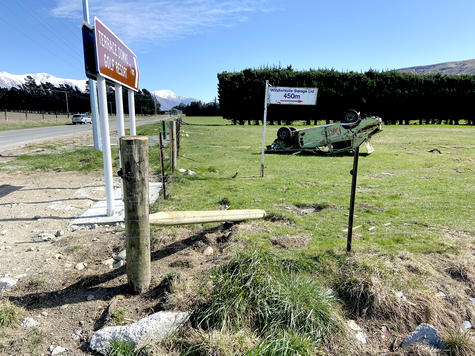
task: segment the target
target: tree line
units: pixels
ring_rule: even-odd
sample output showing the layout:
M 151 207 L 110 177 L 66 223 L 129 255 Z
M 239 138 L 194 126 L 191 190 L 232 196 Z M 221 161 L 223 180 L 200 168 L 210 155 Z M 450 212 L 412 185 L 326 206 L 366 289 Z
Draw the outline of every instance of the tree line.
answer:
M 19 87 L 5 88 L 0 88 L 0 109 L 6 110 L 27 111 L 31 112 L 80 113 L 85 113 L 90 111 L 90 105 L 89 86 L 87 81 L 86 91 L 83 92 L 77 88 L 67 84 L 63 84 L 56 86 L 48 82 L 46 83 L 36 84 L 35 79 L 28 75 L 24 84 Z M 160 103 L 147 89 L 143 89 L 135 93 L 135 105 L 136 113 L 148 115 L 158 113 L 160 113 Z M 110 113 L 115 113 L 115 94 L 112 86 L 107 86 L 107 95 L 108 109 Z M 128 112 L 128 106 L 127 91 L 123 89 L 123 94 L 124 112 Z
M 380 116 L 386 124 L 408 124 L 415 121 L 420 124 L 458 124 L 462 122 L 469 124 L 475 124 L 475 115 L 473 109 L 473 103 L 475 99 L 475 75 L 409 74 L 395 71 L 379 72 L 371 70 L 364 73 L 350 72 L 340 72 L 333 70 L 294 71 L 291 66 L 286 68 L 272 68 L 248 69 L 238 72 L 223 72 L 218 74 L 218 93 L 221 112 L 224 119 L 231 120 L 234 124 L 254 121 L 257 124 L 263 120 L 265 85 L 267 79 L 273 86 L 318 88 L 317 106 L 279 105 L 269 105 L 267 118 L 272 125 L 275 121 L 289 124 L 293 121 L 304 120 L 309 125 L 311 121 L 324 120 L 328 123 L 339 120 L 343 111 L 351 108 L 360 111 L 364 114 Z
M 221 116 L 220 110 L 220 106 L 216 99 L 212 102 L 208 103 L 204 103 L 201 101 L 194 101 L 187 105 L 182 103 L 174 107 L 175 109 L 179 110 L 184 114 L 188 116 Z

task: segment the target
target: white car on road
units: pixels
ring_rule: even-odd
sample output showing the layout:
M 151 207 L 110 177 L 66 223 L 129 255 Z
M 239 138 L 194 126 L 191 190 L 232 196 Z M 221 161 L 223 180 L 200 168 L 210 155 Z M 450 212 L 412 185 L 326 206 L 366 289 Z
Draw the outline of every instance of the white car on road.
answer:
M 74 114 L 72 118 L 72 123 L 73 125 L 80 124 L 88 124 L 86 123 L 92 124 L 92 119 L 88 116 L 85 114 Z

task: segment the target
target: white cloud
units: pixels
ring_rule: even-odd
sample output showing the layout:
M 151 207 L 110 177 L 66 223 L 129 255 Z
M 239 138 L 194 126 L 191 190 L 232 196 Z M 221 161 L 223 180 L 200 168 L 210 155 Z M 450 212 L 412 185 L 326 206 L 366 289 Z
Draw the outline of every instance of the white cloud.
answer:
M 184 0 L 180 1 L 166 0 L 138 0 L 134 1 L 120 0 L 90 0 L 89 4 L 91 19 L 96 15 L 127 43 L 177 39 L 192 34 L 197 34 L 208 28 L 232 26 L 238 22 L 247 21 L 249 14 L 269 10 L 269 0 Z M 82 18 L 82 5 L 80 1 L 62 0 L 57 0 L 56 7 L 52 10 L 52 14 L 57 17 L 78 19 Z

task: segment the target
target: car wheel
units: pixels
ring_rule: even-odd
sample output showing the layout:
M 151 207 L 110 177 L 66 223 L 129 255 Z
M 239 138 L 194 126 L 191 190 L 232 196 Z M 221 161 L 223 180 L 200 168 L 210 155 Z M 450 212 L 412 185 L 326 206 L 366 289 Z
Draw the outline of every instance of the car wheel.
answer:
M 284 141 L 288 141 L 290 139 L 291 135 L 291 130 L 287 127 L 282 127 L 278 129 L 277 136 L 280 140 Z
M 354 123 L 360 120 L 360 113 L 357 111 L 353 109 L 348 109 L 350 110 L 346 110 L 342 115 L 341 123 Z

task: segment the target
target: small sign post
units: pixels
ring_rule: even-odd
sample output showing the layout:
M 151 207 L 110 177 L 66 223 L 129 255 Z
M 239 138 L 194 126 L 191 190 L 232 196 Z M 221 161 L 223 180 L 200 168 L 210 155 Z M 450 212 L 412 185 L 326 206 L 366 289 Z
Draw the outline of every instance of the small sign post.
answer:
M 316 105 L 318 90 L 318 88 L 303 88 L 281 87 L 273 87 L 269 85 L 269 81 L 266 79 L 264 108 L 263 127 L 262 149 L 261 154 L 261 165 L 260 176 L 264 178 L 264 162 L 265 140 L 267 109 L 268 105 L 274 104 L 287 105 Z

